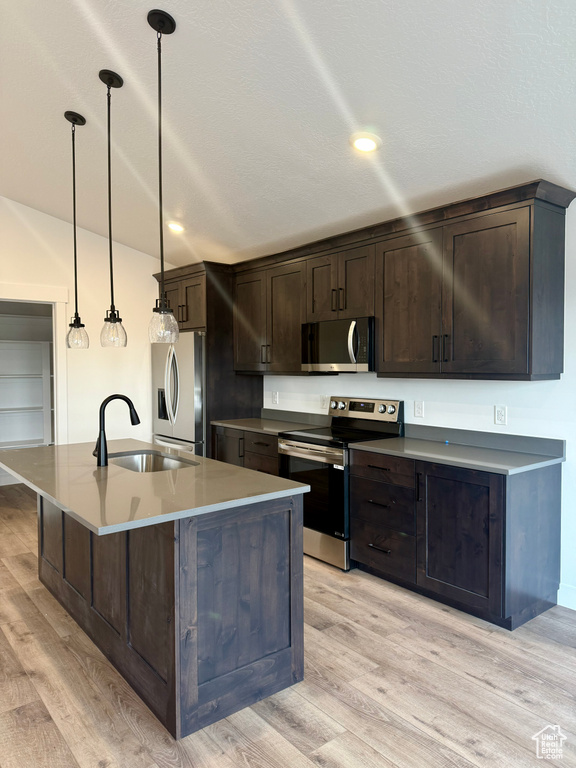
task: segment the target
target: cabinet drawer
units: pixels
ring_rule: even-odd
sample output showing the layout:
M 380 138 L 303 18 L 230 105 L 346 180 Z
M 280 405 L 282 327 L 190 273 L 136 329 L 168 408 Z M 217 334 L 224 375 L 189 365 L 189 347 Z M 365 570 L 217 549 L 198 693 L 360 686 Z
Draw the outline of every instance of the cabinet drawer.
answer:
M 412 583 L 416 581 L 416 542 L 415 537 L 371 524 L 358 518 L 352 517 L 350 523 L 351 530 L 350 553 L 351 558 L 380 572 Z
M 278 458 L 273 456 L 268 456 L 261 454 L 245 451 L 244 456 L 244 468 L 251 469 L 274 475 L 278 475 Z
M 415 484 L 415 462 L 411 459 L 400 458 L 383 454 L 351 450 L 350 471 L 352 475 L 368 478 L 407 487 L 413 488 Z
M 244 431 L 244 441 L 245 451 L 276 457 L 278 456 L 278 447 L 277 449 L 278 440 L 276 436 L 254 432 Z
M 352 476 L 350 480 L 350 511 L 352 516 L 374 524 L 415 536 L 415 498 L 414 489 Z

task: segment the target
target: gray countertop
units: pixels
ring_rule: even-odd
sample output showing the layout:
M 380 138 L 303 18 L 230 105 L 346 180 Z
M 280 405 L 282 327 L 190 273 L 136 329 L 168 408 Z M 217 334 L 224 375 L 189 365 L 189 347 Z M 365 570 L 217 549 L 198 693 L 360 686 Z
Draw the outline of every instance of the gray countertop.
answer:
M 175 470 L 145 473 L 138 473 L 110 463 L 107 467 L 97 467 L 92 452 L 95 445 L 90 443 L 6 450 L 0 451 L 0 466 L 33 490 L 54 503 L 92 531 L 99 535 L 146 526 L 235 507 L 246 504 L 276 499 L 306 492 L 310 487 L 293 481 L 193 455 L 184 451 L 170 451 L 170 455 L 179 455 L 188 460 L 193 460 L 197 465 Z M 109 453 L 140 450 L 158 450 L 158 446 L 132 439 L 108 441 Z
M 308 428 L 312 427 L 310 423 L 298 423 L 278 420 L 267 418 L 251 418 L 247 419 L 241 419 L 222 421 L 211 421 L 212 426 L 219 426 L 250 431 L 267 433 L 277 435 L 281 432 Z
M 500 474 L 509 475 L 525 472 L 565 461 L 565 456 L 554 456 L 499 449 L 490 447 L 483 447 L 431 440 L 404 437 L 362 442 L 350 446 L 352 450 L 368 451 L 411 459 L 427 461 Z

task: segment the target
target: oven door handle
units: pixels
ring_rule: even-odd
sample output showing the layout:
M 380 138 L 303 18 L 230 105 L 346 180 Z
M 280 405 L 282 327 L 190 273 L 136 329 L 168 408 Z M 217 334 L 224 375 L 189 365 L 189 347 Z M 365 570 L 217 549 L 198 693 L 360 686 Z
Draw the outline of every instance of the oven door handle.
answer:
M 292 457 L 301 458 L 327 464 L 333 464 L 341 466 L 345 465 L 344 451 L 327 451 L 322 449 L 306 447 L 300 447 L 287 444 L 280 441 L 278 443 L 278 450 L 280 454 Z

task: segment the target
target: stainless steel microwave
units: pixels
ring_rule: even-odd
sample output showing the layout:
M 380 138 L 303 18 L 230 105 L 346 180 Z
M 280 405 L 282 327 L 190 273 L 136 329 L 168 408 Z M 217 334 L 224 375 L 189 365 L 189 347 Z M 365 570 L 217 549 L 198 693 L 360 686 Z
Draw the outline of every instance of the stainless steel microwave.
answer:
M 302 371 L 335 373 L 344 372 L 366 372 L 374 370 L 374 317 L 363 317 L 365 318 L 331 320 L 313 323 L 302 324 Z

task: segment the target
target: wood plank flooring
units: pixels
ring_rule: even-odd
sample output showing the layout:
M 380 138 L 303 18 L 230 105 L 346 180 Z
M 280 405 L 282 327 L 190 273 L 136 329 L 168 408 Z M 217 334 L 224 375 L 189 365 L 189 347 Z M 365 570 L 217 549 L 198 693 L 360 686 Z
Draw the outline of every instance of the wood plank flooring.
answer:
M 576 766 L 576 612 L 557 607 L 511 633 L 358 571 L 347 573 L 305 557 L 305 681 L 176 743 L 90 641 L 37 580 L 35 497 L 22 485 L 0 487 L 0 768 L 275 768 L 455 768 L 539 766 L 533 735 L 548 725 L 558 725 L 566 738 L 559 766 Z

